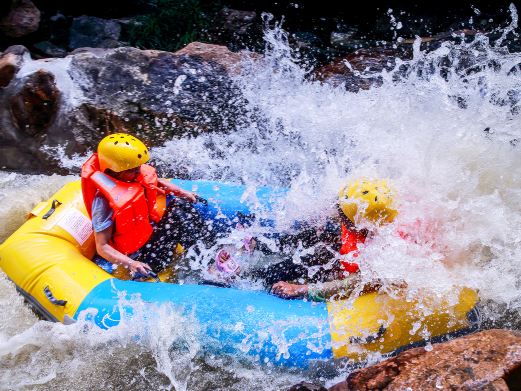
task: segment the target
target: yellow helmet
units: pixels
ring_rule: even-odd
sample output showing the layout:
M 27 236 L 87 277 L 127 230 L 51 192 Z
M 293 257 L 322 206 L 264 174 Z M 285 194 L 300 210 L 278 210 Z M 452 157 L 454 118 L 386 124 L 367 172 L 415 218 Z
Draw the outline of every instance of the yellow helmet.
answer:
M 146 146 L 138 139 L 131 135 L 123 133 L 114 133 L 102 139 L 99 144 L 97 151 L 101 170 L 103 173 L 106 169 L 110 169 L 115 172 L 119 172 L 137 167 L 149 161 L 149 152 Z
M 360 179 L 348 184 L 339 191 L 339 206 L 345 216 L 355 224 L 358 224 L 364 218 L 374 223 L 388 223 L 392 222 L 397 214 L 397 210 L 393 206 L 392 192 L 385 180 L 370 180 Z M 365 206 L 365 210 L 359 211 L 359 206 Z

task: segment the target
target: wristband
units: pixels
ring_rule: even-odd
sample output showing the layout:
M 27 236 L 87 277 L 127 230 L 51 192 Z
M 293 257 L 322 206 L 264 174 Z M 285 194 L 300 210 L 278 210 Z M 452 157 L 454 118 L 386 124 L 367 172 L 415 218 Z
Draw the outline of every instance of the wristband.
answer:
M 308 291 L 307 296 L 310 301 L 323 302 L 327 301 L 326 300 L 325 297 L 322 297 L 320 289 L 318 289 L 311 285 L 308 286 Z

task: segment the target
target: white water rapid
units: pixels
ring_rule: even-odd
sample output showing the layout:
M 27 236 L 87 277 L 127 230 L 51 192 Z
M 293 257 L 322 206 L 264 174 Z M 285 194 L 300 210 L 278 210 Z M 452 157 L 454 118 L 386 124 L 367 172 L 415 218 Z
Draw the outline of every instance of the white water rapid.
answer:
M 398 61 L 395 70 L 382 72 L 383 86 L 356 93 L 308 80 L 308 73 L 294 58 L 283 31 L 277 26 L 266 29 L 267 52 L 264 60 L 247 65 L 235 81 L 248 101 L 249 119 L 231 134 L 209 133 L 193 138 L 174 139 L 151 151 L 161 163 L 178 169 L 194 178 L 244 183 L 250 190 L 263 185 L 288 187 L 289 192 L 283 206 L 276 212 L 278 229 L 288 228 L 295 219 L 321 223 L 334 212 L 334 201 L 344 181 L 362 176 L 385 178 L 395 190 L 399 213 L 396 223 L 382 228 L 359 257 L 364 278 L 405 279 L 412 294 L 420 290 L 450 295 L 455 286 L 467 286 L 479 290 L 484 325 L 521 328 L 521 144 L 521 53 L 510 53 L 501 43 L 517 30 L 517 12 L 512 6 L 512 24 L 504 30 L 504 37 L 495 43 L 479 33 L 470 43 L 445 43 L 431 52 L 421 51 L 417 40 L 412 61 Z M 81 322 L 69 327 L 40 321 L 29 311 L 4 274 L 0 278 L 0 382 L 2 389 L 173 389 L 179 390 L 234 389 L 271 390 L 287 387 L 312 375 L 242 363 L 226 358 L 201 356 L 199 343 L 193 337 L 198 325 L 163 307 L 159 322 L 143 326 L 139 318 L 104 332 Z M 27 175 L 1 172 L 0 177 L 0 242 L 14 231 L 34 204 L 46 198 L 74 177 Z M 392 233 L 402 226 L 419 226 L 423 237 L 415 243 L 404 241 Z

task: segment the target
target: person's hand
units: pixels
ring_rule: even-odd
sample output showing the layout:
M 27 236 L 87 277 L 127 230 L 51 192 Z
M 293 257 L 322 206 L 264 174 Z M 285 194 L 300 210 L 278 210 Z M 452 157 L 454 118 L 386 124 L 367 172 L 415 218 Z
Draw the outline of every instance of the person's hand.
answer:
M 230 258 L 231 257 L 228 251 L 224 250 L 221 250 L 217 255 L 216 260 L 219 262 L 223 263 L 227 262 Z
M 185 191 L 183 195 L 183 199 L 184 198 L 192 203 L 197 203 L 197 197 L 196 193 L 191 192 L 187 191 Z
M 145 276 L 146 276 L 152 271 L 151 267 L 147 264 L 142 262 L 136 261 L 132 261 L 130 265 L 129 266 L 131 273 L 139 273 Z
M 308 292 L 308 286 L 306 285 L 291 284 L 291 283 L 281 281 L 274 284 L 271 289 L 271 293 L 282 298 L 287 298 L 285 299 L 304 297 Z

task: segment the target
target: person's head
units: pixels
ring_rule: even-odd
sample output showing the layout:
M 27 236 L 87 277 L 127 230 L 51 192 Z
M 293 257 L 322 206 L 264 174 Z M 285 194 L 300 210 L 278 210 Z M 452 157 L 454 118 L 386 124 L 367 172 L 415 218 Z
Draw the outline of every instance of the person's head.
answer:
M 146 146 L 138 139 L 131 135 L 123 133 L 116 133 L 105 137 L 100 142 L 97 149 L 98 157 L 101 171 L 122 181 L 128 182 L 132 182 L 136 180 L 140 172 L 140 165 L 149 161 L 149 152 Z
M 393 202 L 393 194 L 385 180 L 377 180 L 359 179 L 346 184 L 339 192 L 338 205 L 341 214 L 347 218 L 347 221 L 350 225 L 359 226 L 364 220 L 372 224 L 380 225 L 381 224 L 391 223 L 397 215 L 397 211 L 394 207 Z

